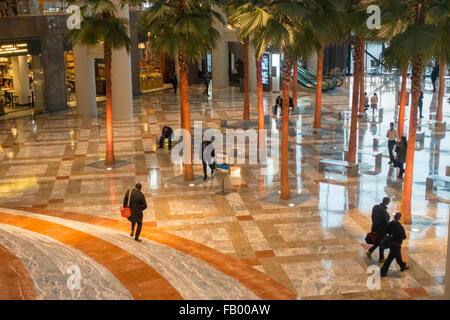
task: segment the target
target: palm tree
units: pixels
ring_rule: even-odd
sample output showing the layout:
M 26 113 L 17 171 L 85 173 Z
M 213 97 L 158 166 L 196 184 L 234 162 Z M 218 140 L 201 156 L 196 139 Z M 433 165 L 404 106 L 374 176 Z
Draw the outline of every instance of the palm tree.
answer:
M 213 26 L 214 19 L 224 22 L 221 14 L 212 9 L 213 5 L 221 6 L 221 0 L 198 0 L 194 1 L 182 0 L 149 0 L 150 7 L 143 12 L 140 18 L 140 25 L 149 34 L 151 48 L 158 54 L 162 54 L 178 60 L 181 113 L 181 126 L 186 134 L 183 138 L 184 148 L 184 181 L 194 180 L 192 157 L 188 87 L 188 82 L 187 78 L 189 61 L 200 60 L 209 51 L 214 48 L 221 35 Z
M 324 50 L 326 46 L 331 44 L 343 37 L 343 29 L 341 28 L 340 13 L 335 1 L 327 0 L 322 0 L 318 1 L 314 0 L 310 0 L 305 2 L 309 12 L 306 20 L 306 24 L 302 31 L 304 38 L 307 38 L 307 43 L 315 48 L 318 57 L 317 62 L 317 76 L 315 104 L 314 128 L 321 128 L 321 104 L 322 92 L 323 66 Z
M 236 9 L 240 14 L 236 12 L 236 19 L 242 36 L 247 36 L 251 34 L 253 35 L 252 43 L 258 43 L 255 53 L 260 57 L 266 48 L 281 52 L 283 53 L 282 82 L 283 99 L 282 112 L 281 152 L 280 193 L 280 199 L 291 199 L 288 172 L 288 130 L 289 108 L 289 95 L 292 63 L 291 63 L 295 32 L 301 24 L 301 19 L 305 17 L 308 11 L 302 2 L 290 0 L 267 1 L 261 0 L 249 1 Z
M 99 44 L 103 44 L 103 49 L 105 68 L 106 90 L 106 149 L 105 166 L 115 165 L 112 117 L 112 82 L 111 78 L 112 56 L 112 49 L 126 49 L 129 53 L 131 41 L 128 32 L 127 20 L 118 17 L 116 8 L 110 0 L 82 0 L 80 8 L 83 15 L 83 19 L 79 29 L 73 29 L 68 31 L 67 38 L 69 43 L 73 46 L 77 45 L 86 46 L 95 46 Z M 86 14 L 89 10 L 90 14 Z
M 410 121 L 408 139 L 409 141 L 407 150 L 405 174 L 403 187 L 401 207 L 404 223 L 411 224 L 411 202 L 415 145 L 417 126 L 417 114 L 418 102 L 421 90 L 421 85 L 423 69 L 424 64 L 430 61 L 440 45 L 439 29 L 437 21 L 442 21 L 448 18 L 450 14 L 449 7 L 449 1 L 421 0 L 398 1 L 396 0 L 381 0 L 381 6 L 387 6 L 391 5 L 391 1 L 397 1 L 401 8 L 397 13 L 397 16 L 391 21 L 403 21 L 407 25 L 402 30 L 391 39 L 390 44 L 392 52 L 396 57 L 403 56 L 412 61 L 411 85 L 412 99 L 410 114 Z M 448 48 L 449 44 L 442 44 Z
M 359 92 L 361 87 L 360 78 L 363 71 L 361 68 L 362 66 L 361 59 L 364 53 L 364 47 L 363 40 L 364 36 L 367 32 L 366 23 L 367 15 L 365 9 L 365 5 L 361 5 L 360 0 L 343 0 L 338 2 L 339 4 L 339 9 L 345 30 L 348 35 L 352 35 L 353 41 L 353 59 L 354 63 L 353 72 L 352 100 L 351 101 L 352 107 L 350 132 L 347 161 L 354 163 L 356 160 L 357 132 L 358 121 L 358 106 L 360 98 Z
M 450 40 L 449 32 L 450 26 L 450 18 L 439 20 L 437 24 L 439 30 L 439 34 L 440 40 L 437 50 L 436 55 L 440 63 L 440 76 L 439 80 L 438 101 L 438 105 L 436 115 L 436 121 L 442 121 L 443 101 L 445 82 L 444 78 L 445 74 L 446 66 L 450 59 L 450 53 L 448 44 Z

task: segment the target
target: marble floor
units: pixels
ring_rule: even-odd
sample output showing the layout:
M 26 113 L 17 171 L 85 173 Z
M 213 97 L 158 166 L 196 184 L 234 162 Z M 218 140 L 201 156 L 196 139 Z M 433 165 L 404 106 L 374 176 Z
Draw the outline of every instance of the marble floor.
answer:
M 360 169 L 356 178 L 340 172 L 318 170 L 319 161 L 324 158 L 342 159 L 349 140 L 349 119 L 337 120 L 338 111 L 350 110 L 351 78 L 346 79 L 343 86 L 323 94 L 322 116 L 324 120 L 342 122 L 342 129 L 330 130 L 327 125 L 316 135 L 311 134 L 315 93 L 300 89 L 297 104 L 300 108 L 300 114 L 290 116 L 289 159 L 289 180 L 293 200 L 279 201 L 279 172 L 270 164 L 235 164 L 224 178 L 225 195 L 220 193 L 222 186 L 220 176 L 203 180 L 202 165 L 194 164 L 195 182 L 185 184 L 181 165 L 172 162 L 169 150 L 157 149 L 156 140 L 163 126 L 180 127 L 179 98 L 170 91 L 150 93 L 134 99 L 134 120 L 114 123 L 116 165 L 109 171 L 104 167 L 105 141 L 104 105 L 100 103 L 98 119 L 78 117 L 75 109 L 54 115 L 43 114 L 14 119 L 0 120 L 0 289 L 0 299 L 434 299 L 442 297 L 445 273 L 450 191 L 448 186 L 436 183 L 433 192 L 426 192 L 426 177 L 432 174 L 445 175 L 450 162 L 450 125 L 446 131 L 435 131 L 427 119 L 436 112 L 437 97 L 427 82 L 424 91 L 424 117 L 419 123 L 419 132 L 424 132 L 424 140 L 416 143 L 411 225 L 405 226 L 408 238 L 404 243 L 402 254 L 412 268 L 402 274 L 394 262 L 388 277 L 381 279 L 380 288 L 368 289 L 368 268 L 377 264 L 377 251 L 371 260 L 366 257 L 365 235 L 370 229 L 370 209 L 385 196 L 391 197 L 390 214 L 397 212 L 401 198 L 402 182 L 390 167 L 385 134 L 390 122 L 396 120 L 395 92 L 399 90 L 400 77 L 366 77 L 366 90 L 370 96 L 376 91 L 384 114 L 368 112 L 368 117 L 359 121 L 358 142 Z M 204 98 L 201 86 L 190 86 L 191 126 L 224 131 L 220 120 L 243 118 L 243 95 L 237 87 L 216 91 Z M 148 206 L 144 213 L 143 243 L 129 240 L 129 226 L 119 213 L 125 191 L 137 182 L 141 182 Z M 271 115 L 265 126 L 269 131 L 266 143 L 270 146 L 278 144 L 279 120 Z M 268 115 L 278 93 L 264 92 L 264 109 Z M 444 121 L 450 124 L 450 111 L 448 90 L 444 98 Z M 251 94 L 251 117 L 257 119 L 256 94 Z M 372 152 L 383 152 L 381 167 L 376 165 Z M 78 271 L 81 276 L 79 285 L 73 280 Z M 406 109 L 406 131 L 409 123 L 409 108 Z M 379 138 L 378 146 L 373 145 L 373 138 Z

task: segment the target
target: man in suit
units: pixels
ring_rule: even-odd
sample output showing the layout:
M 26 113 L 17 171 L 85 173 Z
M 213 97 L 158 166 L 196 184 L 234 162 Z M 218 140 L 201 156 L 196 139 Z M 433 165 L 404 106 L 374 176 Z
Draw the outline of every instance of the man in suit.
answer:
M 210 141 L 205 141 L 203 136 L 202 138 L 201 153 L 200 157 L 202 161 L 204 176 L 204 180 L 208 179 L 207 178 L 207 166 L 208 164 L 211 170 L 211 177 L 214 177 L 215 163 L 215 150 L 212 142 Z
M 394 217 L 394 220 L 389 223 L 386 229 L 386 233 L 391 236 L 390 248 L 390 252 L 387 259 L 381 268 L 380 272 L 382 277 L 386 277 L 391 263 L 395 258 L 400 268 L 401 272 L 408 270 L 409 266 L 403 261 L 401 254 L 401 247 L 402 243 L 407 237 L 404 228 L 400 223 L 401 213 L 397 212 Z
M 126 192 L 123 202 L 123 208 L 127 207 L 128 203 L 128 199 L 131 191 L 131 198 L 129 203 L 129 207 L 131 210 L 131 215 L 128 219 L 131 223 L 131 237 L 135 236 L 134 240 L 139 242 L 143 241 L 139 237 L 142 229 L 143 217 L 143 212 L 147 207 L 147 206 L 144 194 L 141 192 L 142 186 L 140 183 L 137 183 L 134 189 L 131 189 Z M 137 223 L 137 229 L 134 235 L 135 226 Z
M 384 255 L 384 250 L 381 245 L 382 242 L 386 235 L 386 228 L 389 222 L 390 218 L 389 214 L 387 211 L 387 207 L 391 200 L 387 197 L 384 197 L 382 203 L 373 207 L 372 214 L 372 225 L 371 232 L 376 233 L 378 237 L 376 243 L 368 250 L 366 254 L 368 258 L 371 258 L 371 254 L 374 252 L 377 247 L 379 247 L 379 263 L 385 262 Z

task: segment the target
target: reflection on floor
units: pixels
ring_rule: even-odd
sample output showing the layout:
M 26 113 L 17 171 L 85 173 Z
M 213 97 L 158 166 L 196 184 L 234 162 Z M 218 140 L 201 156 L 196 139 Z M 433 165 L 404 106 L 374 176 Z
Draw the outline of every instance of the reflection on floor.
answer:
M 196 180 L 192 186 L 183 182 L 181 165 L 172 163 L 169 151 L 156 149 L 156 139 L 164 125 L 180 128 L 179 99 L 169 91 L 154 93 L 135 99 L 134 121 L 114 123 L 116 166 L 110 171 L 104 169 L 105 137 L 104 110 L 98 119 L 78 118 L 74 113 L 36 116 L 32 121 L 26 118 L 0 122 L 0 258 L 8 262 L 8 267 L 0 267 L 0 286 L 9 289 L 0 298 L 75 299 L 215 299 L 356 299 L 435 298 L 443 294 L 450 192 L 447 186 L 436 183 L 436 191 L 426 193 L 425 178 L 431 174 L 445 175 L 446 165 L 450 165 L 450 139 L 447 132 L 436 132 L 426 120 L 436 109 L 436 95 L 425 88 L 424 115 L 419 130 L 425 134 L 424 141 L 416 144 L 413 196 L 413 225 L 406 226 L 408 237 L 402 252 L 412 269 L 401 273 L 394 262 L 388 277 L 382 279 L 380 291 L 367 288 L 368 267 L 377 264 L 378 253 L 370 261 L 365 255 L 364 237 L 370 228 L 370 209 L 385 196 L 391 197 L 390 213 L 395 213 L 400 204 L 402 183 L 389 166 L 385 133 L 396 114 L 395 97 L 400 78 L 367 77 L 367 94 L 378 93 L 383 114 L 368 112 L 367 120 L 360 119 L 358 135 L 360 174 L 354 178 L 338 172 L 318 172 L 318 161 L 324 158 L 341 159 L 349 139 L 349 120 L 342 120 L 343 129 L 327 130 L 328 125 L 316 136 L 310 129 L 313 117 L 314 92 L 300 92 L 298 101 L 301 111 L 299 115 L 291 115 L 289 170 L 292 200 L 284 203 L 278 200 L 279 174 L 269 162 L 267 166 L 242 164 L 232 166 L 231 174 L 224 178 L 226 195 L 220 194 L 221 178 L 217 177 L 202 181 L 202 165 L 194 165 Z M 220 119 L 242 119 L 243 94 L 234 88 L 216 92 L 209 98 L 202 96 L 200 87 L 192 86 L 190 94 L 191 119 L 193 127 L 222 129 Z M 128 225 L 119 217 L 119 210 L 124 192 L 137 182 L 141 183 L 149 205 L 145 212 L 144 241 L 140 245 L 127 238 Z M 349 110 L 350 84 L 348 79 L 343 87 L 323 95 L 322 113 L 324 120 L 337 121 L 338 111 Z M 68 266 L 79 266 L 82 276 L 82 290 L 67 290 Z M 270 129 L 267 146 L 276 145 L 277 122 L 273 116 L 265 126 Z M 264 109 L 268 115 L 277 94 L 265 93 Z M 134 260 L 133 269 L 120 269 L 113 260 Z M 449 107 L 446 93 L 444 105 L 444 121 L 450 123 Z M 251 94 L 251 118 L 256 118 L 256 96 Z M 373 151 L 383 153 L 381 167 L 376 167 Z M 373 138 L 380 138 L 378 147 L 373 146 Z M 109 290 L 98 291 L 106 282 Z M 159 290 L 144 290 L 155 284 Z

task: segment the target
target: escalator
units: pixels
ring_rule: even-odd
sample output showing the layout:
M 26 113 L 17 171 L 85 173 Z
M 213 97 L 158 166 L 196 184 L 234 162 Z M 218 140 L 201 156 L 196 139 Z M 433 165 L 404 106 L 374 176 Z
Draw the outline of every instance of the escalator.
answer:
M 297 80 L 300 85 L 306 88 L 315 89 L 317 85 L 317 75 L 316 71 L 311 68 L 307 66 L 298 66 L 298 75 Z M 333 77 L 323 76 L 322 83 L 322 91 L 330 90 L 340 86 L 343 84 L 343 78 L 338 76 L 339 77 Z

